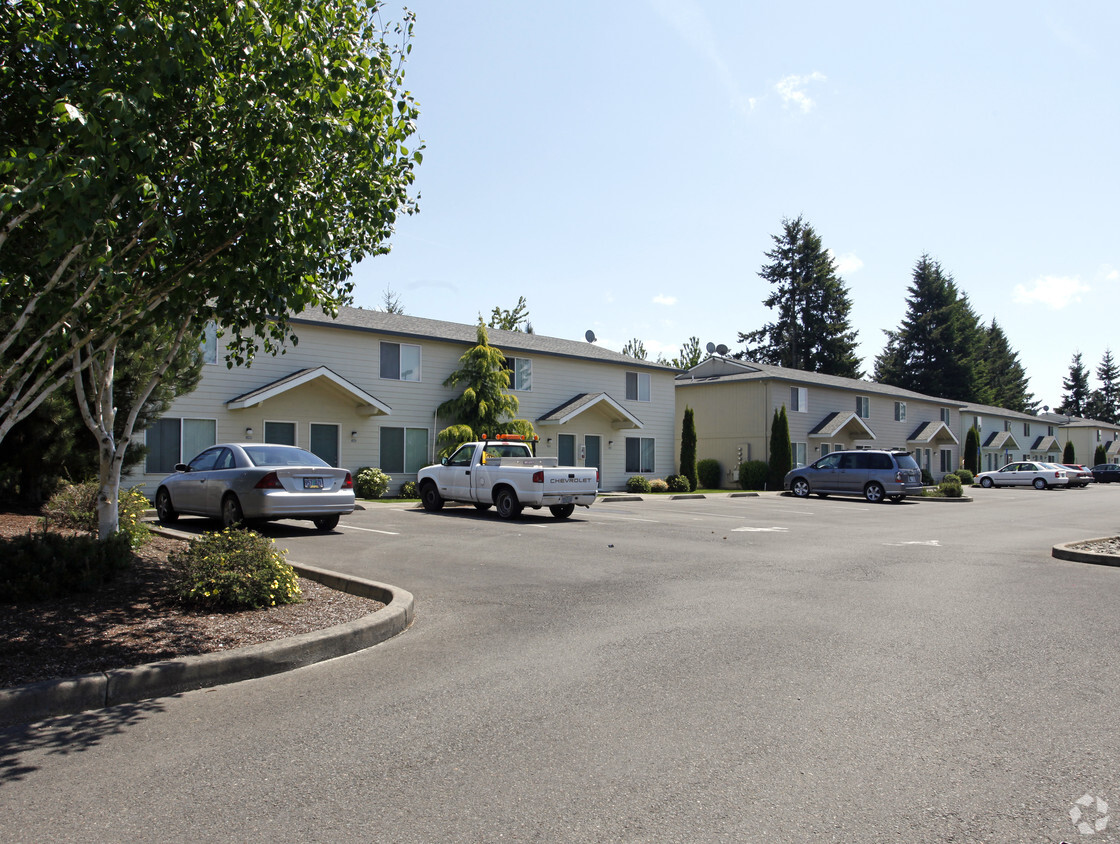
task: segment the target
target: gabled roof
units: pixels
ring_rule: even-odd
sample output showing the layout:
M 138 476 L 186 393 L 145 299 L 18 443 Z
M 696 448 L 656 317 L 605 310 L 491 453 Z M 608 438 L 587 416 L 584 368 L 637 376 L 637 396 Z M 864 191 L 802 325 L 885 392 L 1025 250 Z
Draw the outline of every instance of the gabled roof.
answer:
M 1029 451 L 1038 452 L 1052 452 L 1061 451 L 1061 448 L 1055 436 L 1044 435 L 1038 437 L 1032 445 Z
M 959 445 L 959 441 L 948 426 L 940 420 L 923 423 L 908 437 L 908 442 L 927 444 L 950 442 Z
M 875 434 L 854 411 L 838 411 L 827 414 L 808 434 L 809 437 L 835 437 L 846 429 L 849 429 L 858 436 L 862 434 L 860 438 L 875 439 Z
M 359 413 L 366 415 L 391 415 L 390 407 L 325 366 L 296 371 L 289 375 L 227 401 L 226 406 L 232 410 L 243 409 L 255 406 L 284 393 L 314 381 L 321 381 L 355 402 Z
M 537 419 L 538 424 L 565 424 L 581 414 L 594 408 L 609 418 L 615 429 L 643 428 L 642 422 L 618 402 L 604 392 L 589 394 L 579 394 L 563 404 L 546 413 Z
M 1114 457 L 1120 454 L 1120 438 L 1111 441 L 1106 448 L 1106 454 L 1111 457 Z
M 983 444 L 983 448 L 1004 450 L 1005 449 L 1020 450 L 1020 446 L 1009 431 L 992 432 Z
M 374 333 L 384 336 L 419 340 L 455 342 L 472 346 L 477 342 L 477 326 L 349 307 L 341 307 L 336 319 L 331 317 L 318 308 L 311 308 L 290 317 L 293 324 L 319 325 Z M 506 354 L 543 354 L 623 365 L 633 369 L 645 369 L 673 373 L 679 371 L 675 368 L 631 357 L 590 343 L 516 331 L 507 331 L 486 327 L 489 343 Z

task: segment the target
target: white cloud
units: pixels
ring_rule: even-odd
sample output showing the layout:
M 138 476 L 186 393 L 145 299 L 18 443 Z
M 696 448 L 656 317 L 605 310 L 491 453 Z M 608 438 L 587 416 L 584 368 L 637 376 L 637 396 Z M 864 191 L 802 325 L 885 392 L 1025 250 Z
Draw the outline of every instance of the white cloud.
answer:
M 1083 284 L 1078 277 L 1043 276 L 1035 280 L 1032 287 L 1028 288 L 1023 285 L 1016 285 L 1014 292 L 1014 301 L 1023 304 L 1042 304 L 1054 310 L 1061 310 L 1071 303 L 1081 301 L 1081 294 L 1091 290 L 1090 286 Z
M 666 305 L 675 305 L 677 301 L 677 298 L 673 296 L 667 296 L 658 294 L 660 295 L 655 296 L 652 301 L 657 304 Z
M 1106 281 L 1116 281 L 1120 280 L 1120 270 L 1108 268 L 1104 272 L 1104 277 Z
M 808 75 L 789 75 L 778 81 L 775 86 L 775 90 L 782 97 L 783 103 L 786 107 L 793 106 L 799 108 L 803 113 L 807 113 L 814 107 L 815 103 L 804 90 L 808 84 L 812 82 L 824 81 L 828 78 L 820 72 L 814 72 Z
M 828 253 L 835 263 L 837 271 L 842 275 L 856 272 L 864 266 L 863 262 L 859 257 L 852 253 L 847 253 L 843 255 L 838 255 L 829 248 Z

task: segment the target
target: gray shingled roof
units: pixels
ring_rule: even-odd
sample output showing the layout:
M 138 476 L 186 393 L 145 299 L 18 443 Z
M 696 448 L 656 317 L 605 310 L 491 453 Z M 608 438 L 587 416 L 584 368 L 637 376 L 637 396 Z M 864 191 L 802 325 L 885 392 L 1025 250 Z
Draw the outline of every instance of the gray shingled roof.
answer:
M 455 323 L 366 309 L 342 307 L 337 318 L 332 318 L 318 308 L 308 309 L 290 318 L 293 324 L 327 325 L 351 330 L 371 332 L 381 335 L 428 340 L 439 340 L 474 345 L 477 339 L 477 325 Z M 499 330 L 487 327 L 489 343 L 507 354 L 525 353 L 551 355 L 625 365 L 634 368 L 676 372 L 675 368 L 627 356 L 589 343 L 521 332 Z
M 1009 449 L 1019 450 L 1020 447 L 1011 432 L 1005 431 L 1000 432 L 993 432 L 983 444 L 983 448 L 996 449 Z
M 876 435 L 854 411 L 835 411 L 825 416 L 820 423 L 809 432 L 807 436 L 816 437 L 834 437 L 850 424 L 855 423 L 854 427 L 861 430 L 874 439 Z
M 1038 437 L 1030 448 L 1030 451 L 1040 452 L 1060 451 L 1061 448 L 1055 436 L 1044 435 Z
M 937 420 L 921 424 L 908 438 L 908 442 L 914 442 L 926 444 L 937 442 L 951 441 L 959 444 L 955 435 L 943 421 Z

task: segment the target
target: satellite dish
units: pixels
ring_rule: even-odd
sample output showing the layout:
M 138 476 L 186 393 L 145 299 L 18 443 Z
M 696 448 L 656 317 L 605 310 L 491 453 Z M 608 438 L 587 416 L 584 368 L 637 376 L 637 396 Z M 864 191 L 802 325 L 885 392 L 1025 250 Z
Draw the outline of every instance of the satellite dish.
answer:
M 597 339 L 595 333 L 590 329 L 585 332 L 585 338 L 588 343 L 594 343 Z
M 711 342 L 706 343 L 706 351 L 710 354 L 714 353 L 716 349 L 715 344 Z
M 727 346 L 723 344 L 720 344 L 716 347 L 716 351 L 719 355 L 724 356 L 728 353 L 729 350 Z

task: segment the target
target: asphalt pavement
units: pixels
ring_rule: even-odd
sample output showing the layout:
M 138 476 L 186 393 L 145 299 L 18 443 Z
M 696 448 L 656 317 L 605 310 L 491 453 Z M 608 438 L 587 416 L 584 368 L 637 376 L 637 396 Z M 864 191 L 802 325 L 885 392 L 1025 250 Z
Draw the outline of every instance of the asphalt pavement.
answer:
M 7 841 L 498 841 L 1120 841 L 1109 804 L 1120 807 L 1120 732 L 1115 728 L 1120 569 L 1055 560 L 1053 544 L 1116 533 L 1120 486 L 1061 491 L 976 490 L 973 503 L 874 505 L 855 499 L 727 498 L 600 503 L 564 521 L 529 511 L 516 523 L 461 507 L 434 514 L 385 503 L 354 514 L 327 536 L 293 523 L 269 529 L 292 560 L 403 588 L 415 596 L 415 619 L 405 632 L 368 650 L 287 673 L 0 731 L 0 839 Z

